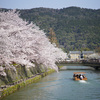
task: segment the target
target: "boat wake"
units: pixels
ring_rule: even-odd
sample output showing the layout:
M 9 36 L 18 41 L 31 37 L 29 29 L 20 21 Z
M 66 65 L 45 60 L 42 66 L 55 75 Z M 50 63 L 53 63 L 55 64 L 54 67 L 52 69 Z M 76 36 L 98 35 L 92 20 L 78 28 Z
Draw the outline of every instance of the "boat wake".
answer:
M 87 83 L 87 81 L 83 80 L 79 80 L 80 83 Z

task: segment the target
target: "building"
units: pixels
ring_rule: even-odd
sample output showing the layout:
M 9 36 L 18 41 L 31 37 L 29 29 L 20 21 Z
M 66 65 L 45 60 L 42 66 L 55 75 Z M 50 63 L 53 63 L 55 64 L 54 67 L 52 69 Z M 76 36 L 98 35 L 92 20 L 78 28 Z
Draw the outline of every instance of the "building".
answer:
M 69 56 L 71 60 L 79 60 L 81 57 L 81 51 L 69 51 Z
M 84 60 L 86 57 L 87 59 L 89 55 L 94 54 L 94 51 L 82 51 L 82 53 Z

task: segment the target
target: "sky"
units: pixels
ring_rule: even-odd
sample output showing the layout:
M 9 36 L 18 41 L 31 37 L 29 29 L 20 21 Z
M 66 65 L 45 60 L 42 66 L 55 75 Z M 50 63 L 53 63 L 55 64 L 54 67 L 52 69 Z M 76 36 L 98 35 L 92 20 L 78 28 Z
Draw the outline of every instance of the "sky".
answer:
M 26 9 L 37 8 L 41 7 L 50 8 L 58 9 L 65 8 L 73 6 L 84 8 L 93 9 L 100 9 L 100 0 L 0 0 L 0 8 L 4 8 L 17 9 Z

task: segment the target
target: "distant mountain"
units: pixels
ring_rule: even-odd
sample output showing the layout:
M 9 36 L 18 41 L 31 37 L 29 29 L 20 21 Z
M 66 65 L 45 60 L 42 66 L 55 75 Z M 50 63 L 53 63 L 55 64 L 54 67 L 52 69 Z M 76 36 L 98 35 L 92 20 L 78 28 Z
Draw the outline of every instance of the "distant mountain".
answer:
M 47 33 L 48 36 L 49 30 L 51 28 L 52 28 L 56 34 L 58 40 L 60 45 L 64 47 L 66 51 L 75 50 L 93 50 L 98 47 L 100 47 L 100 9 L 96 10 L 90 9 L 81 8 L 77 7 L 71 7 L 67 8 L 59 9 L 41 8 L 25 9 L 22 10 L 22 9 L 19 10 L 21 15 L 19 16 L 26 20 L 30 22 L 32 21 Z

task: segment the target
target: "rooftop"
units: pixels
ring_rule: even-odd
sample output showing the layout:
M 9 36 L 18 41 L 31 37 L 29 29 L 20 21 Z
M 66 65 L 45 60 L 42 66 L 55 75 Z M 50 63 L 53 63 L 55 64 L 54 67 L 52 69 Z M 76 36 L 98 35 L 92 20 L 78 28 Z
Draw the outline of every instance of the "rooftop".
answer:
M 95 52 L 93 51 L 82 51 L 83 54 L 93 54 Z
M 70 54 L 81 54 L 81 51 L 69 51 Z

